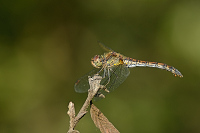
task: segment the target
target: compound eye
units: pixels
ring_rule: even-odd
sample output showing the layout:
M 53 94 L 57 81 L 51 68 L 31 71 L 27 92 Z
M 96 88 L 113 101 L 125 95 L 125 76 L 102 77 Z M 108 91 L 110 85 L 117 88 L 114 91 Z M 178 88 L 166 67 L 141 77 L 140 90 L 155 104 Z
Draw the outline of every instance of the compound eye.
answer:
M 97 54 L 94 58 L 94 60 L 95 62 L 99 60 L 99 56 Z
M 91 60 L 91 63 L 94 67 L 99 68 L 102 64 L 100 60 L 100 56 L 99 55 L 95 55 Z

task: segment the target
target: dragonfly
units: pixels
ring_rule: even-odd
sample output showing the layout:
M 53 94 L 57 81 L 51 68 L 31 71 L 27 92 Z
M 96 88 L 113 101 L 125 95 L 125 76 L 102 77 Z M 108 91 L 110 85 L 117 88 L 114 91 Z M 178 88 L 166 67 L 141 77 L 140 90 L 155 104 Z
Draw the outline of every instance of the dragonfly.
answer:
M 115 89 L 121 84 L 122 84 L 129 75 L 130 73 L 129 68 L 136 67 L 153 67 L 166 70 L 171 72 L 174 76 L 183 77 L 183 76 L 180 71 L 172 66 L 162 63 L 152 62 L 139 60 L 128 57 L 116 52 L 102 43 L 98 42 L 101 47 L 107 52 L 102 55 L 96 55 L 92 58 L 91 59 L 91 63 L 94 68 L 94 69 L 77 80 L 74 86 L 76 92 L 81 93 L 89 92 L 88 91 L 89 87 L 88 76 L 93 76 L 96 74 L 101 75 L 102 79 L 100 84 L 106 88 L 107 89 L 100 89 L 96 97 L 97 97 L 102 94 L 105 96 L 105 95 L 109 93 Z

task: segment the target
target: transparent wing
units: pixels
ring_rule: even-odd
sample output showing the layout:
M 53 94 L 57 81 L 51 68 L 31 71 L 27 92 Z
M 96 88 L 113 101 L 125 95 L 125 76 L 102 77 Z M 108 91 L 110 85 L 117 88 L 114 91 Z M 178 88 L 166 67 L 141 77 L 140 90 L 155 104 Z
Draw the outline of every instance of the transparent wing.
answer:
M 105 86 L 108 91 L 109 89 L 109 92 L 105 91 L 106 90 L 101 90 L 97 93 L 101 94 L 105 95 L 104 96 L 108 94 L 110 92 L 114 90 L 118 87 L 119 87 L 119 85 L 123 83 L 130 73 L 129 69 L 124 65 L 122 64 L 123 65 L 118 65 L 111 68 L 108 68 L 110 69 L 106 72 L 106 77 L 102 79 L 101 84 L 102 85 L 107 85 Z M 96 101 L 102 98 L 96 97 L 93 99 Z M 103 76 L 103 72 L 101 72 L 100 75 Z M 108 72 L 109 70 L 110 76 L 110 78 L 109 76 Z M 110 80 L 109 82 L 109 77 L 110 79 Z
M 88 76 L 93 76 L 93 75 L 98 73 L 100 69 L 98 69 L 94 68 L 94 69 L 86 74 L 76 81 L 75 86 L 74 84 L 75 91 L 79 93 L 83 93 L 88 92 L 89 87 L 90 89 L 88 78 Z
M 98 41 L 98 43 L 101 47 L 103 49 L 108 52 L 113 52 L 115 51 L 110 48 L 104 45 L 102 42 Z
M 88 80 L 88 76 L 93 76 L 95 74 L 99 73 L 100 76 L 104 77 L 101 82 L 100 84 L 106 87 L 107 90 L 109 90 L 109 92 L 107 92 L 104 90 L 103 89 L 98 92 L 98 94 L 101 94 L 106 95 L 110 92 L 117 88 L 119 85 L 123 83 L 130 73 L 129 69 L 123 64 L 121 65 L 113 66 L 113 67 L 105 69 L 105 70 L 100 71 L 100 69 L 96 69 L 96 68 L 91 71 L 90 72 L 86 74 L 82 77 L 76 82 L 74 87 L 76 92 L 80 93 L 84 93 L 87 92 L 90 87 L 89 84 Z M 97 97 L 93 99 L 96 100 L 102 99 L 98 97 Z
M 130 73 L 129 69 L 124 65 L 119 65 L 115 66 L 111 68 L 110 68 L 109 72 L 110 70 L 110 81 L 106 86 L 106 87 L 109 91 L 113 91 L 115 89 L 121 84 L 122 84 L 129 75 Z M 109 79 L 108 75 L 106 78 L 102 79 L 101 84 L 104 85 L 106 84 L 104 83 L 107 83 Z

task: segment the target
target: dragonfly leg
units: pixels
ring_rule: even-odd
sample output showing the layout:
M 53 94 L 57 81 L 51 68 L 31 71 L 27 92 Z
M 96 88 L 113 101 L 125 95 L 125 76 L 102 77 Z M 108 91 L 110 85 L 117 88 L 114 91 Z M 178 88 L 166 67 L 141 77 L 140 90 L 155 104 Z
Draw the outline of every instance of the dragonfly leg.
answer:
M 109 90 L 105 87 L 107 86 L 101 85 L 100 86 L 100 90 L 103 90 L 107 92 L 108 94 L 109 92 Z
M 105 85 L 100 85 L 100 86 L 99 90 L 103 90 L 107 92 L 108 94 L 109 92 L 109 91 L 106 87 Z
M 98 93 L 94 96 L 97 97 L 102 98 L 106 98 L 104 97 L 106 96 L 100 93 Z
M 103 78 L 107 77 L 106 76 L 106 70 L 108 69 L 104 68 L 104 71 Z
M 102 78 L 106 77 L 105 76 L 105 67 L 103 67 L 96 73 L 99 74 L 104 68 L 104 74 Z

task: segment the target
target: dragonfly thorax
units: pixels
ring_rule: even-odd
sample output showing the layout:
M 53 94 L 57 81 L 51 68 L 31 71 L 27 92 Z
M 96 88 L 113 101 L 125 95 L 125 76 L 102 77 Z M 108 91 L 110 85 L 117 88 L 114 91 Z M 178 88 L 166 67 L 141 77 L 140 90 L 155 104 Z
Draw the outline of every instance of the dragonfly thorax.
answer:
M 101 56 L 97 55 L 96 55 L 91 59 L 91 63 L 94 67 L 99 68 L 103 65 L 103 58 Z
M 108 67 L 108 68 L 119 65 L 124 64 L 122 57 L 116 54 L 117 53 L 110 52 L 108 53 L 104 53 L 104 55 L 96 55 L 91 59 L 91 63 L 94 67 L 99 68 L 104 67 Z

